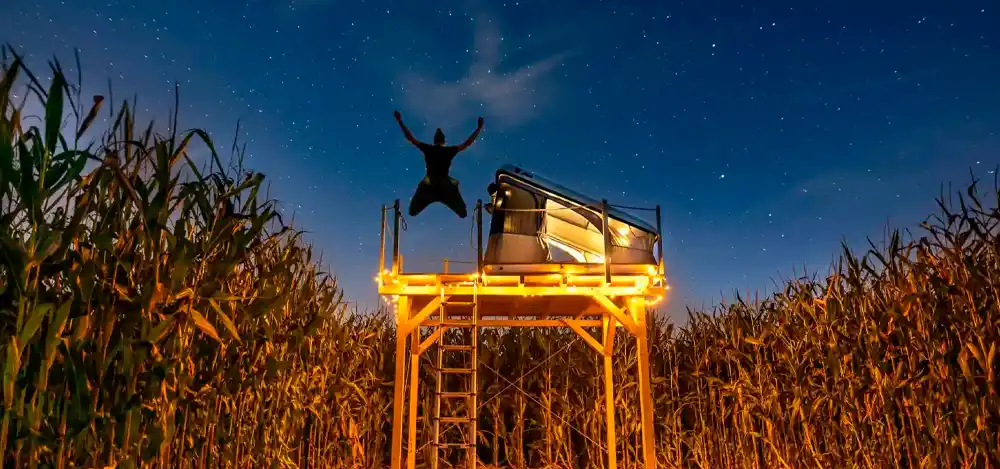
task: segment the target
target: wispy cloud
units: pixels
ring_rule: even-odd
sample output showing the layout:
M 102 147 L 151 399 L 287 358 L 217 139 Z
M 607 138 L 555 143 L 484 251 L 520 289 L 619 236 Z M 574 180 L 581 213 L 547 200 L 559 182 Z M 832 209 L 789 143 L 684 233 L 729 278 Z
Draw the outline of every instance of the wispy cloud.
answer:
M 457 81 L 447 82 L 425 74 L 414 72 L 404 73 L 402 79 L 404 90 L 403 101 L 407 110 L 411 111 L 441 127 L 465 124 L 481 114 L 489 119 L 491 128 L 510 128 L 523 125 L 539 115 L 551 101 L 553 88 L 551 77 L 553 71 L 569 56 L 569 52 L 561 52 L 521 66 L 508 73 L 500 70 L 509 68 L 502 61 L 503 36 L 496 20 L 485 14 L 479 14 L 475 22 L 475 36 L 472 51 L 474 60 L 465 75 Z

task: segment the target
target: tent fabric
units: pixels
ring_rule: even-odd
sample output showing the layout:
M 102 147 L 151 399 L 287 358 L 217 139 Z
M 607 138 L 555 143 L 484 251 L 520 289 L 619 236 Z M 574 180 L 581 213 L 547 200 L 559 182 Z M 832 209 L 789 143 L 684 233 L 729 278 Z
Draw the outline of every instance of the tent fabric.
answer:
M 570 191 L 562 186 L 515 167 L 505 166 L 498 171 L 495 183 L 490 186 L 493 205 L 489 238 L 484 261 L 489 264 L 542 263 L 553 261 L 550 249 L 554 248 L 565 252 L 580 263 L 604 263 L 603 220 L 599 206 L 595 207 L 592 200 Z M 657 264 L 653 253 L 658 234 L 646 223 L 622 212 L 609 210 L 608 222 L 610 239 L 609 262 L 617 264 Z

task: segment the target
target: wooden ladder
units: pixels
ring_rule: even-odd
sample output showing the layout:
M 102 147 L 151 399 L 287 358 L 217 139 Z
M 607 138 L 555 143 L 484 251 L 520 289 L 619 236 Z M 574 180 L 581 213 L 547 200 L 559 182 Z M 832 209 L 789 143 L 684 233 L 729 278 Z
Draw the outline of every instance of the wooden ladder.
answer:
M 447 344 L 443 334 L 437 345 L 437 358 L 434 370 L 436 378 L 434 397 L 433 436 L 433 455 L 431 459 L 431 469 L 437 469 L 441 450 L 447 448 L 465 452 L 468 468 L 475 469 L 478 461 L 476 436 L 478 431 L 478 351 L 479 333 L 477 296 L 474 289 L 472 301 L 442 301 L 439 307 L 438 327 L 446 329 L 465 329 L 467 333 L 458 335 L 467 339 L 457 344 Z M 443 399 L 454 400 L 465 400 L 465 412 L 460 415 L 442 415 L 441 403 Z M 458 428 L 458 437 L 448 438 L 448 430 Z M 446 368 L 445 363 L 453 363 L 457 361 L 462 362 L 462 366 Z M 458 355 L 458 360 L 446 360 L 446 355 Z M 451 377 L 450 386 L 445 386 L 445 377 Z M 466 310 L 459 313 L 452 313 L 451 309 Z

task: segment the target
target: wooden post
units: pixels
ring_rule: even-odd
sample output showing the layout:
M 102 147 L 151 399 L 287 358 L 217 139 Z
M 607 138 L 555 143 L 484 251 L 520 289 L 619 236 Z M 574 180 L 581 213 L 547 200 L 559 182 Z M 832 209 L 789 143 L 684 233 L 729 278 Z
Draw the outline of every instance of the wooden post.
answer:
M 477 275 L 481 275 L 483 268 L 482 238 L 482 215 L 483 207 L 482 200 L 478 198 L 476 206 L 476 221 L 475 221 L 477 229 L 476 245 L 477 253 Z
M 614 400 L 613 359 L 613 343 L 616 326 L 613 318 L 606 312 L 602 318 L 603 340 L 604 349 L 603 353 L 604 367 L 604 385 L 606 414 L 608 456 L 608 469 L 617 469 L 615 405 Z
M 443 263 L 443 272 L 444 274 L 448 274 L 449 272 L 449 260 L 448 258 L 444 258 Z
M 387 207 L 382 204 L 381 211 L 380 240 L 379 262 L 378 273 L 381 279 L 382 273 L 384 269 L 385 255 L 385 247 L 386 225 L 386 211 Z
M 661 210 L 660 205 L 656 205 L 655 213 L 656 215 L 656 228 L 657 232 L 658 254 L 659 257 L 658 262 L 658 274 L 662 276 L 664 273 L 663 246 L 663 240 L 661 224 Z
M 391 469 L 400 469 L 402 460 L 402 431 L 404 398 L 405 364 L 406 342 L 410 331 L 406 330 L 405 325 L 409 318 L 409 299 L 406 295 L 398 298 L 396 317 L 397 335 L 393 400 L 393 422 L 392 431 L 391 460 L 390 465 Z
M 418 325 L 411 333 L 410 373 L 409 388 L 409 402 L 408 417 L 409 421 L 408 432 L 407 469 L 415 469 L 416 439 L 417 429 L 416 425 L 417 415 L 417 398 L 419 382 L 419 362 L 420 326 Z
M 608 203 L 606 199 L 603 199 L 601 203 L 603 225 L 602 230 L 603 234 L 604 248 L 605 280 L 606 284 L 611 285 L 610 253 L 610 241 L 608 221 L 609 220 L 608 213 Z
M 400 210 L 400 200 L 396 198 L 394 205 L 394 216 L 393 239 L 393 261 L 392 272 L 394 275 L 399 273 L 400 269 L 398 265 L 399 251 L 399 231 L 401 215 Z
M 656 453 L 653 420 L 653 403 L 651 391 L 650 366 L 647 332 L 647 328 L 645 304 L 641 299 L 631 298 L 628 302 L 628 306 L 633 317 L 638 319 L 637 328 L 635 332 L 638 356 L 638 379 L 641 416 L 641 429 L 643 444 L 642 449 L 644 468 L 649 469 L 655 469 Z

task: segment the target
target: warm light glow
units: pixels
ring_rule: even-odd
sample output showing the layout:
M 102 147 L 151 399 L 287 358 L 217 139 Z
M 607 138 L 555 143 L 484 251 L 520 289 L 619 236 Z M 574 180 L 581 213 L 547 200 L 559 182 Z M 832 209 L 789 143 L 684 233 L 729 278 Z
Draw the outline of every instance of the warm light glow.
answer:
M 586 262 L 586 258 L 585 254 L 581 252 L 577 249 L 573 248 L 550 237 L 546 237 L 545 241 L 551 246 L 556 248 L 564 252 L 569 255 L 577 262 Z

